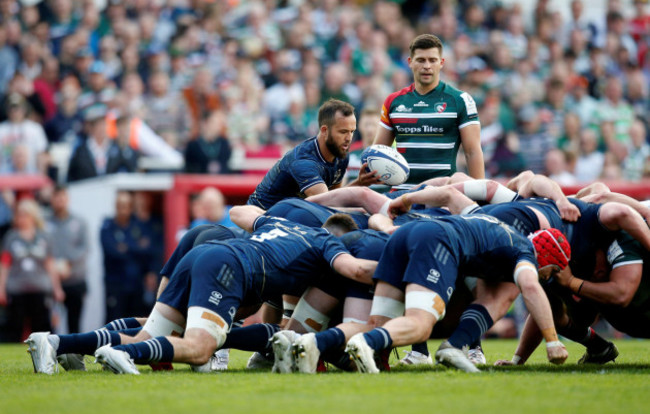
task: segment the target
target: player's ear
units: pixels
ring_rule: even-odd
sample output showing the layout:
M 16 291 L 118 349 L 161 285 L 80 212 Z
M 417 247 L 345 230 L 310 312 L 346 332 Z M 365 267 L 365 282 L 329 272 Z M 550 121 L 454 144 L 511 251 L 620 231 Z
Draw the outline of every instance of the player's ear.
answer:
M 325 135 L 327 134 L 328 130 L 328 126 L 326 125 L 321 125 L 320 128 L 320 133 L 324 134 Z
M 445 62 L 445 58 L 441 58 L 440 63 L 441 67 L 443 67 Z

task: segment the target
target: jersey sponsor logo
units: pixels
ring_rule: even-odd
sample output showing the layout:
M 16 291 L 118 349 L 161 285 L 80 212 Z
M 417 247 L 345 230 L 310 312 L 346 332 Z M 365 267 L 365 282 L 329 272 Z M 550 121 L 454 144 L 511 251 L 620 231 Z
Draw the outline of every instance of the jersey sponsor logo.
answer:
M 447 103 L 445 102 L 442 102 L 438 103 L 434 106 L 434 110 L 439 113 L 440 113 L 444 112 L 447 106 Z
M 440 272 L 435 269 L 430 269 L 429 273 L 427 277 L 427 281 L 434 283 L 438 283 L 439 280 L 441 275 Z
M 420 126 L 416 127 L 404 127 L 396 124 L 396 128 L 398 133 L 407 134 L 417 133 L 442 134 L 444 133 L 444 128 L 440 127 L 434 127 L 427 125 Z
M 467 113 L 467 115 L 473 115 L 477 114 L 477 107 L 475 102 L 471 96 L 466 92 L 465 92 L 460 95 L 460 96 L 463 100 L 465 104 Z
M 334 175 L 333 181 L 333 185 L 338 183 L 341 180 L 342 176 L 342 172 L 341 170 L 337 170 Z
M 423 101 L 420 101 L 412 106 L 416 107 L 429 107 L 429 105 Z
M 408 108 L 404 105 L 402 104 L 398 106 L 395 109 L 396 112 L 411 112 L 412 110 L 412 108 Z
M 209 302 L 215 304 L 213 305 L 217 306 L 220 304 L 220 300 L 224 297 L 223 296 L 220 292 L 216 291 L 212 291 L 208 300 Z

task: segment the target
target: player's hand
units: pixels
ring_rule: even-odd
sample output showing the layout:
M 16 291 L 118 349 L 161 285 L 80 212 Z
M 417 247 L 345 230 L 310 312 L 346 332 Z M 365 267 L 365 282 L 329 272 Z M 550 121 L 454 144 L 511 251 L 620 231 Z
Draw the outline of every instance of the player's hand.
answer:
M 410 211 L 412 205 L 408 199 L 405 195 L 391 201 L 388 207 L 388 214 L 391 219 L 395 219 L 395 217 L 404 213 Z
M 574 277 L 569 266 L 566 267 L 566 268 L 558 272 L 556 272 L 554 276 L 560 286 L 567 287 L 569 286 L 570 280 Z
M 375 170 L 368 172 L 367 169 L 367 163 L 364 163 L 361 167 L 360 172 L 359 170 L 359 175 L 356 181 L 359 186 L 369 186 L 375 184 L 381 184 L 382 182 L 379 177 L 377 171 Z
M 384 231 L 391 236 L 399 227 L 400 226 L 398 226 L 392 226 Z
M 581 215 L 578 207 L 573 204 L 567 199 L 562 199 L 556 203 L 561 215 L 562 219 L 572 222 L 576 222 Z
M 494 364 L 494 366 L 514 366 L 516 365 L 513 361 L 509 360 L 497 360 Z
M 550 363 L 559 365 L 564 363 L 568 357 L 568 352 L 563 344 L 559 343 L 559 345 L 550 346 L 549 347 L 547 343 L 547 357 Z M 553 342 L 559 342 L 558 340 Z

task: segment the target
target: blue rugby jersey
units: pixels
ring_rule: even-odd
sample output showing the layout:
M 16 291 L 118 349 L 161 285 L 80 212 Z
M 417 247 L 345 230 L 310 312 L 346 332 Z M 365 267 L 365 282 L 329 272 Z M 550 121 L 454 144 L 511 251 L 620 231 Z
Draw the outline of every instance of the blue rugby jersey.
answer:
M 261 216 L 254 222 L 254 231 L 248 239 L 233 239 L 226 242 L 208 242 L 225 246 L 233 251 L 240 262 L 246 276 L 245 291 L 253 293 L 262 299 L 305 288 L 312 282 L 319 277 L 322 271 L 330 267 L 337 256 L 348 252 L 342 242 L 323 229 L 309 227 L 280 218 Z
M 319 183 L 323 183 L 329 188 L 342 182 L 348 165 L 349 157 L 343 158 L 335 158 L 333 162 L 327 162 L 321 154 L 316 136 L 305 141 L 286 153 L 267 173 L 248 200 L 248 204 L 255 205 L 267 210 L 279 201 L 288 197 L 295 197 L 304 195 L 305 190 Z

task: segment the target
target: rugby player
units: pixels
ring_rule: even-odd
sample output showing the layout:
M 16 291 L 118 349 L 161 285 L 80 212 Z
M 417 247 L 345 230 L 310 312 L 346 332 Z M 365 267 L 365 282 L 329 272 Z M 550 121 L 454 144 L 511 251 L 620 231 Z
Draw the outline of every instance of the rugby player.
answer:
M 356 126 L 356 118 L 354 114 L 354 107 L 346 102 L 330 99 L 320 107 L 318 115 L 319 132 L 317 136 L 306 140 L 285 154 L 267 173 L 248 200 L 248 204 L 267 210 L 280 200 L 290 197 L 304 197 L 322 193 L 332 189 L 340 187 L 348 164 L 348 152 Z M 378 182 L 374 172 L 361 172 L 358 178 L 349 185 L 367 185 Z

